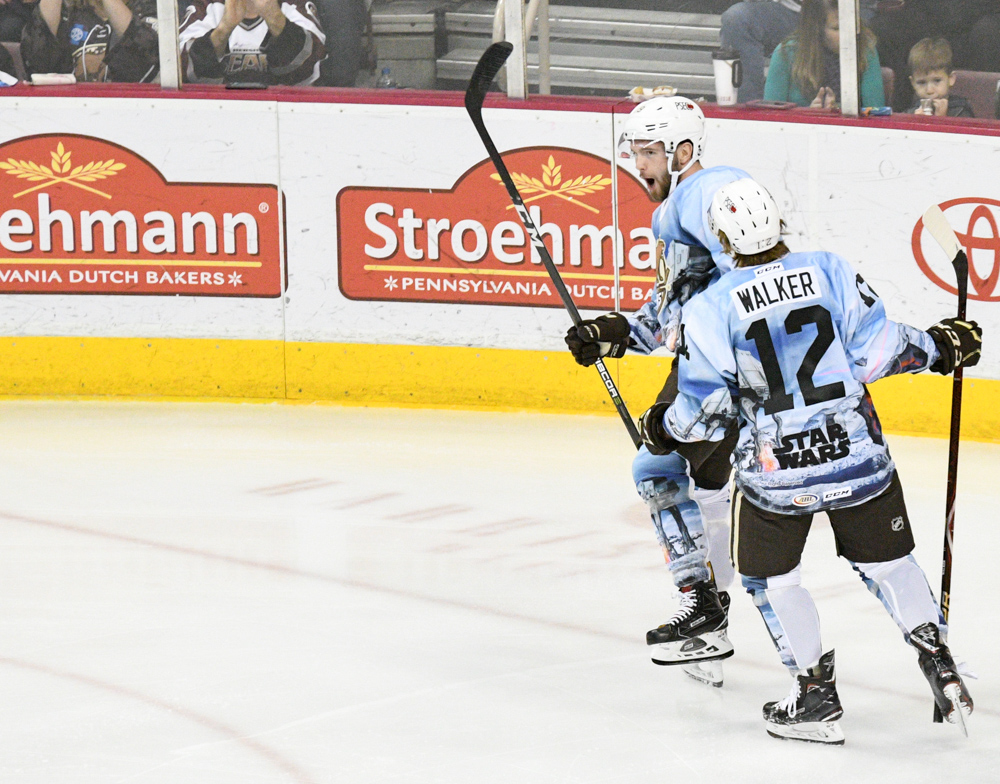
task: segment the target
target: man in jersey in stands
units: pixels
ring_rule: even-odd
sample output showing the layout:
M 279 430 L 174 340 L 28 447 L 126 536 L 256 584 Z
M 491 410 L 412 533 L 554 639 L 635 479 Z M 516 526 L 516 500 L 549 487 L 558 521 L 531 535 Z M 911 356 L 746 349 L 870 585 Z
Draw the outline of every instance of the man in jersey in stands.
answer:
M 828 514 L 840 555 L 846 558 L 889 612 L 916 654 L 944 718 L 961 725 L 974 706 L 945 642 L 947 629 L 925 576 L 911 554 L 914 543 L 900 482 L 865 384 L 892 374 L 928 369 L 944 374 L 979 362 L 982 335 L 977 323 L 946 318 L 924 331 L 888 320 L 881 299 L 843 258 L 824 251 L 791 253 L 781 239 L 781 218 L 775 201 L 763 187 L 748 179 L 725 185 L 716 193 L 709 212 L 713 228 L 736 267 L 686 305 L 679 345 L 679 393 L 671 404 L 657 403 L 640 418 L 640 431 L 649 451 L 667 455 L 686 441 L 722 439 L 732 424 L 740 423 L 739 443 L 735 451 L 731 555 L 745 588 L 751 593 L 781 658 L 793 676 L 792 692 L 781 701 L 767 703 L 762 709 L 769 733 L 776 737 L 835 744 L 845 742 L 837 721 L 843 713 L 835 686 L 833 650 L 823 653 L 817 609 L 809 593 L 800 583 L 800 559 L 814 513 Z
M 319 78 L 321 61 L 325 58 L 325 36 L 315 4 L 309 0 L 190 0 L 183 12 L 179 35 L 185 80 L 189 82 L 247 84 L 310 85 Z
M 704 167 L 701 162 L 706 136 L 704 115 L 695 102 L 683 97 L 658 97 L 639 104 L 626 118 L 619 144 L 621 157 L 631 157 L 653 201 L 658 203 L 651 224 L 656 239 L 657 277 L 652 300 L 629 318 L 616 312 L 583 322 L 567 332 L 566 341 L 576 361 L 586 367 L 602 357 L 620 358 L 629 349 L 647 354 L 662 346 L 673 352 L 683 305 L 695 293 L 733 266 L 707 223 L 707 210 L 718 187 L 749 175 L 739 169 L 726 166 Z M 685 672 L 698 680 L 721 687 L 723 677 L 721 660 L 734 654 L 727 637 L 729 596 L 725 591 L 734 576 L 727 556 L 730 458 L 736 437 L 735 428 L 730 439 L 721 443 L 697 444 L 666 456 L 653 455 L 643 446 L 631 466 L 637 490 L 649 507 L 655 529 L 676 586 L 681 590 L 680 609 L 667 623 L 647 633 L 652 659 L 657 664 L 683 666 Z M 670 402 L 677 393 L 676 361 L 657 400 Z

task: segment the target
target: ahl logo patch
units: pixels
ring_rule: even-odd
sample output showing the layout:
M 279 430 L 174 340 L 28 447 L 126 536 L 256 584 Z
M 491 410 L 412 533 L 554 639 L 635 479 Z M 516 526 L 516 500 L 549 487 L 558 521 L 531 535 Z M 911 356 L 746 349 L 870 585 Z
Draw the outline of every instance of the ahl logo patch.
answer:
M 893 531 L 896 532 L 903 530 L 905 524 L 902 516 L 898 516 L 892 520 L 891 526 Z
M 802 507 L 811 505 L 815 503 L 819 500 L 819 497 L 813 494 L 802 494 L 792 498 L 792 503 L 797 506 Z

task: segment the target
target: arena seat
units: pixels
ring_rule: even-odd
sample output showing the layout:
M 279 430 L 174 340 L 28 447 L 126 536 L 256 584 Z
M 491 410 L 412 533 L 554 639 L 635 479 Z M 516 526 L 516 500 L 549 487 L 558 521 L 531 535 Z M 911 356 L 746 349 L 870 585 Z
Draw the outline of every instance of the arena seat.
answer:
M 994 72 L 982 72 L 956 69 L 954 73 L 957 79 L 951 92 L 969 100 L 976 118 L 995 118 L 998 87 L 1000 83 L 1000 73 Z
M 11 55 L 13 59 L 15 67 L 15 71 L 14 75 L 20 80 L 26 80 L 27 77 L 20 51 L 20 42 L 0 42 L 7 50 Z

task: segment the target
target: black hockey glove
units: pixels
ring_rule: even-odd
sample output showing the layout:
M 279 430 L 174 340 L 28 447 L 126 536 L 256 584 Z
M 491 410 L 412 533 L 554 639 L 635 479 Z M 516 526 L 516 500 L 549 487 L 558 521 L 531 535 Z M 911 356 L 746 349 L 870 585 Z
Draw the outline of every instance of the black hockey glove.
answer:
M 616 359 L 625 355 L 630 336 L 630 326 L 628 320 L 622 315 L 614 312 L 594 319 L 581 321 L 580 325 L 571 327 L 565 336 L 565 341 L 577 363 L 584 366 L 591 366 L 600 358 L 609 356 Z
M 982 331 L 976 321 L 963 321 L 953 318 L 946 318 L 930 327 L 927 331 L 934 339 L 940 357 L 930 366 L 930 370 L 948 376 L 958 367 L 969 367 L 978 364 L 981 355 Z
M 671 453 L 677 448 L 678 443 L 667 431 L 663 422 L 664 416 L 670 404 L 666 402 L 658 402 L 651 406 L 639 419 L 639 432 L 643 442 L 651 454 L 663 456 Z

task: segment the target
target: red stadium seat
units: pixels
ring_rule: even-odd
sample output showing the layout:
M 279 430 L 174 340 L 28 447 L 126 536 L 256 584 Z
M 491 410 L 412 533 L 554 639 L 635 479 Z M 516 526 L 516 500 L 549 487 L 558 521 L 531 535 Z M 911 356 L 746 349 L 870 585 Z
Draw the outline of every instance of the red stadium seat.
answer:
M 895 74 L 892 68 L 882 66 L 881 70 L 883 81 L 886 106 L 891 106 L 893 102 L 894 92 Z
M 969 100 L 976 118 L 995 118 L 996 104 L 998 85 L 1000 81 L 1000 73 L 994 72 L 981 72 L 955 69 L 954 73 L 956 77 L 956 82 L 951 92 Z
M 20 51 L 20 43 L 16 42 L 0 42 L 8 51 L 11 55 L 13 59 L 15 67 L 15 71 L 14 75 L 20 80 L 26 80 L 27 78 Z

